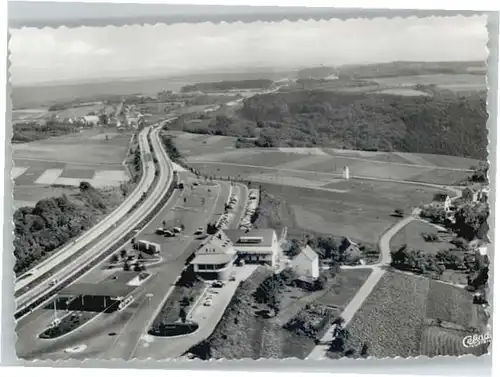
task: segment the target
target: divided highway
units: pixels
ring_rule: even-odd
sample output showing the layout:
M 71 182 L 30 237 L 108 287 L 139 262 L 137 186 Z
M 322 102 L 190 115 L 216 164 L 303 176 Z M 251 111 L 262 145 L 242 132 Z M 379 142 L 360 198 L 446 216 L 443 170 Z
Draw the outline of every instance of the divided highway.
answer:
M 103 231 L 93 234 L 92 238 L 97 237 L 96 234 L 106 234 L 93 245 L 84 253 L 71 260 L 66 266 L 53 274 L 50 281 L 57 279 L 58 283 L 51 287 L 48 280 L 39 283 L 33 288 L 16 299 L 16 304 L 18 312 L 28 307 L 48 293 L 53 290 L 55 295 L 56 290 L 69 282 L 71 278 L 84 269 L 87 265 L 101 256 L 113 245 L 145 218 L 156 206 L 161 200 L 172 184 L 173 176 L 173 170 L 172 165 L 159 139 L 159 128 L 154 128 L 151 133 L 151 141 L 155 155 L 157 156 L 160 172 L 158 182 L 151 193 L 144 201 L 140 207 L 121 223 L 116 226 L 116 220 L 106 220 L 108 227 Z M 151 185 L 155 177 L 155 166 L 152 158 L 144 159 L 146 168 L 144 176 L 147 182 Z M 147 129 L 141 133 L 141 141 L 146 143 L 144 151 L 148 151 L 144 156 L 150 155 L 147 140 L 149 129 Z M 35 306 L 38 306 L 52 297 L 48 297 Z M 139 198 L 142 194 L 143 190 L 141 189 L 138 194 Z M 72 254 L 67 254 L 64 259 L 67 259 Z M 125 210 L 122 214 L 122 216 L 128 212 Z M 136 198 L 134 204 L 140 199 Z
M 150 154 L 150 149 L 147 138 L 150 129 L 146 127 L 139 135 L 139 143 L 142 159 L 141 158 L 143 173 L 137 186 L 134 190 L 124 201 L 121 205 L 96 225 L 82 235 L 65 246 L 24 274 L 16 280 L 15 289 L 16 298 L 21 295 L 31 288 L 30 286 L 39 284 L 46 274 L 55 268 L 61 263 L 72 256 L 77 252 L 88 245 L 98 237 L 102 236 L 105 232 L 109 231 L 112 226 L 130 211 L 140 198 L 143 192 L 147 191 L 153 183 L 154 177 L 154 163 L 150 160 L 148 162 L 146 156 Z

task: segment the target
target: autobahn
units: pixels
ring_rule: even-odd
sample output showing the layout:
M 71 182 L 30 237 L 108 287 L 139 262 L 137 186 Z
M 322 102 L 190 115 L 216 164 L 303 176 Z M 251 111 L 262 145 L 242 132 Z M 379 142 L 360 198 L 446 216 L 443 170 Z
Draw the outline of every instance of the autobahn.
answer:
M 18 313 L 36 302 L 38 307 L 46 302 L 60 289 L 71 280 L 73 276 L 85 269 L 87 265 L 96 260 L 101 256 L 113 245 L 145 218 L 155 207 L 169 189 L 173 180 L 173 170 L 172 165 L 158 137 L 159 128 L 154 128 L 151 133 L 151 143 L 158 160 L 160 171 L 158 182 L 149 196 L 144 201 L 140 207 L 136 210 L 125 220 L 121 224 L 111 223 L 107 229 L 108 233 L 81 255 L 75 258 L 73 257 L 70 262 L 61 269 L 53 274 L 51 278 L 39 283 L 29 291 L 19 297 L 16 301 Z M 154 181 L 155 175 L 155 166 L 151 157 L 146 163 L 145 174 L 147 180 Z M 147 142 L 148 129 L 142 135 Z M 50 287 L 50 281 L 54 281 L 55 278 L 58 283 Z M 39 303 L 41 297 L 47 298 Z M 142 196 L 143 191 L 139 191 L 139 195 Z M 46 294 L 53 291 L 53 294 Z
M 15 289 L 15 297 L 21 296 L 34 285 L 38 285 L 45 276 L 47 274 L 68 258 L 72 257 L 75 253 L 87 246 L 97 238 L 101 236 L 106 232 L 120 219 L 130 211 L 140 198 L 143 192 L 148 190 L 152 184 L 154 179 L 154 164 L 152 160 L 146 161 L 146 157 L 150 154 L 150 150 L 147 138 L 150 129 L 146 127 L 139 135 L 139 143 L 141 154 L 144 158 L 141 158 L 143 173 L 137 186 L 134 190 L 124 201 L 121 205 L 101 221 L 95 226 L 59 250 L 30 270 L 22 275 L 16 280 Z

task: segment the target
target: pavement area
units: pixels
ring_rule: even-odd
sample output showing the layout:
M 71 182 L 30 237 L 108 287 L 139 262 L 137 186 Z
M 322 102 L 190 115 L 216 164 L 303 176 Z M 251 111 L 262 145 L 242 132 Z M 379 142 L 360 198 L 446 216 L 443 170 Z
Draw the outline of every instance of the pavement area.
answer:
M 39 332 L 53 319 L 53 310 L 39 309 L 19 321 L 16 330 L 18 334 L 17 353 L 20 358 L 33 359 L 65 359 L 72 358 L 131 359 L 150 323 L 161 306 L 185 265 L 186 258 L 197 249 L 202 241 L 193 234 L 199 227 L 206 227 L 207 222 L 217 220 L 223 213 L 224 205 L 229 196 L 230 186 L 229 182 L 202 182 L 199 186 L 186 185 L 184 190 L 176 190 L 173 198 L 167 205 L 143 231 L 137 235 L 136 239 L 146 238 L 161 243 L 162 249 L 161 253 L 162 259 L 160 263 L 148 267 L 147 272 L 153 275 L 133 292 L 134 302 L 121 312 L 102 314 L 95 320 L 61 339 L 47 341 L 36 338 Z M 93 283 L 105 280 L 117 270 L 95 268 L 81 278 L 77 283 Z M 184 224 L 185 230 L 181 235 L 169 238 L 156 235 L 155 231 L 164 221 L 171 225 Z M 179 172 L 181 180 L 189 183 L 194 182 L 194 178 L 186 172 Z M 66 351 L 78 345 L 82 345 L 77 353 Z M 243 205 L 239 204 L 234 212 L 243 211 Z M 242 195 L 246 193 L 247 188 L 239 187 Z M 232 226 L 239 220 L 239 216 L 235 216 Z
M 189 320 L 199 324 L 199 329 L 190 334 L 172 337 L 159 337 L 144 335 L 131 357 L 141 359 L 152 358 L 156 360 L 170 358 L 177 358 L 181 356 L 193 346 L 206 339 L 212 334 L 222 317 L 234 294 L 240 282 L 247 279 L 255 270 L 259 266 L 253 265 L 247 265 L 239 267 L 234 267 L 233 272 L 235 279 L 234 281 L 227 281 L 222 288 L 208 288 L 202 297 L 197 302 L 188 315 Z M 204 305 L 208 298 L 210 302 L 210 306 Z

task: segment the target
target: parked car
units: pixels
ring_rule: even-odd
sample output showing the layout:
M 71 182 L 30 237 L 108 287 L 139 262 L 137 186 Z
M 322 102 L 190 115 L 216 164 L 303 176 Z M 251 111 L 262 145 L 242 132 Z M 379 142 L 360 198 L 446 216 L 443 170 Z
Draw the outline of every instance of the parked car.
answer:
M 167 229 L 164 233 L 164 236 L 167 237 L 173 237 L 175 235 L 172 231 L 168 230 Z
M 199 228 L 195 231 L 196 236 L 197 235 L 203 233 L 205 229 L 201 227 Z
M 183 230 L 179 227 L 175 227 L 172 229 L 174 233 L 181 233 L 182 231 Z
M 219 281 L 216 281 L 212 283 L 212 287 L 215 288 L 222 288 L 224 285 L 225 284 Z
M 163 235 L 165 232 L 166 231 L 162 228 L 158 228 L 155 233 L 158 235 Z

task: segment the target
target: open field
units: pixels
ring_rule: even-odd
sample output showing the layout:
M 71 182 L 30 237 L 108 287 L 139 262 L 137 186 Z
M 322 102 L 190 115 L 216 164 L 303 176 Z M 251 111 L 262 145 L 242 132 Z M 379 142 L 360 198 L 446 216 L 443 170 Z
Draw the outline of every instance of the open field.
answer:
M 485 76 L 473 74 L 430 74 L 426 75 L 405 76 L 391 77 L 369 78 L 374 81 L 382 85 L 391 87 L 402 86 L 402 87 L 411 86 L 418 84 L 427 85 L 436 85 L 441 88 L 457 91 L 464 90 L 486 90 L 486 85 Z
M 430 96 L 428 93 L 421 91 L 413 89 L 407 88 L 400 88 L 398 89 L 386 89 L 379 91 L 378 91 L 374 93 L 382 94 L 386 94 L 398 96 Z
M 391 239 L 390 246 L 391 250 L 396 250 L 406 244 L 409 248 L 424 251 L 424 252 L 433 254 L 443 250 L 455 249 L 456 247 L 452 244 L 444 240 L 435 242 L 426 242 L 422 235 L 423 233 L 432 234 L 438 234 L 438 230 L 432 225 L 422 221 L 413 221 L 404 227 Z
M 386 182 L 354 181 L 341 181 L 336 183 L 338 191 L 327 191 L 274 184 L 262 184 L 263 189 L 284 202 L 291 216 L 281 216 L 284 226 L 288 226 L 290 232 L 299 229 L 310 232 L 342 237 L 348 237 L 354 240 L 369 243 L 376 243 L 383 232 L 399 220 L 391 216 L 396 208 L 401 208 L 408 211 L 422 203 L 430 201 L 438 189 L 414 187 L 410 185 Z
M 456 184 L 465 180 L 471 174 L 470 169 L 480 162 L 473 159 L 450 156 L 394 152 L 374 152 L 325 148 L 235 148 L 233 137 L 218 137 L 214 140 L 212 136 L 183 133 L 170 131 L 175 137 L 175 142 L 180 151 L 186 158 L 187 163 L 199 164 L 201 163 L 234 166 L 243 169 L 250 167 L 262 167 L 261 171 L 267 171 L 273 176 L 277 170 L 292 170 L 315 172 L 326 177 L 330 176 L 341 175 L 344 167 L 348 165 L 351 176 L 361 176 L 386 179 L 415 181 L 438 184 Z
M 47 115 L 48 110 L 46 109 L 41 108 L 39 109 L 33 109 L 13 110 L 12 113 L 12 119 L 13 123 L 22 122 L 33 121 L 42 118 Z
M 80 132 L 33 142 L 13 145 L 13 159 L 26 159 L 58 161 L 63 163 L 74 162 L 84 164 L 121 164 L 126 154 L 131 133 L 117 133 L 114 129 L 110 130 L 102 129 L 88 129 Z M 108 140 L 105 139 L 107 134 Z
M 480 314 L 480 306 L 472 304 L 472 294 L 465 290 L 425 278 L 392 272 L 387 272 L 382 278 L 347 327 L 350 334 L 347 344 L 348 348 L 352 348 L 356 353 L 360 351 L 362 344 L 366 342 L 368 346 L 368 355 L 374 357 L 415 357 L 429 351 L 434 353 L 428 356 L 435 356 L 435 352 L 444 355 L 456 354 L 457 350 L 456 341 L 450 342 L 449 336 L 439 336 L 434 329 L 428 327 L 429 323 L 438 320 L 444 321 L 442 326 L 454 327 L 460 335 L 460 339 L 467 335 L 481 333 L 482 327 L 485 323 Z M 329 352 L 328 356 L 332 358 L 340 358 L 340 354 Z M 478 351 L 471 348 L 461 350 L 472 353 Z M 377 326 L 373 325 L 372 318 L 377 318 Z
M 41 199 L 65 192 L 71 194 L 71 189 L 59 188 L 55 190 L 54 186 L 78 186 L 82 180 L 89 181 L 95 188 L 116 187 L 130 179 L 122 162 L 128 151 L 131 134 L 111 132 L 102 133 L 98 130 L 84 130 L 83 132 L 27 143 L 13 145 L 13 152 L 14 166 L 11 175 L 14 180 L 14 196 L 17 206 L 24 204 L 33 204 Z
M 51 115 L 58 115 L 61 119 L 73 117 L 81 117 L 89 115 L 89 113 L 93 112 L 97 113 L 104 110 L 108 114 L 114 114 L 115 110 L 116 110 L 114 106 L 105 105 L 101 103 L 102 104 L 96 104 L 85 106 L 81 106 L 68 108 L 63 110 L 56 110 L 49 113 Z

